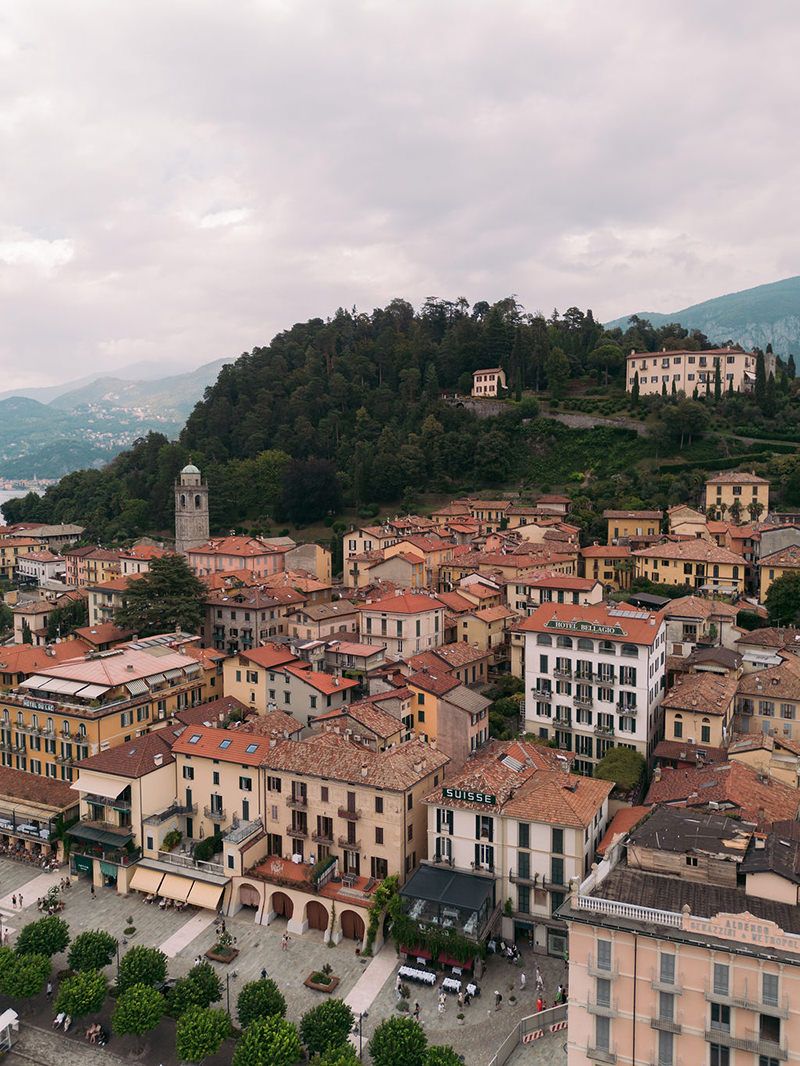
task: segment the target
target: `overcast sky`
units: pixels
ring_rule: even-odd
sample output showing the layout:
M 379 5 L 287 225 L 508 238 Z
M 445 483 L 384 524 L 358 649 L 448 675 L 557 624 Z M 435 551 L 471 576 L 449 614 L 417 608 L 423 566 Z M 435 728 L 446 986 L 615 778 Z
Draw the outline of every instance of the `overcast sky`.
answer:
M 367 311 L 400 295 L 418 304 L 428 295 L 491 301 L 513 292 L 528 310 L 590 306 L 601 320 L 641 309 L 669 311 L 719 294 L 797 274 L 800 11 L 795 2 L 585 2 L 520 0 L 343 2 L 287 0 L 4 0 L 0 14 L 0 388 L 51 383 L 142 361 L 191 366 L 260 345 L 294 322 L 354 305 Z

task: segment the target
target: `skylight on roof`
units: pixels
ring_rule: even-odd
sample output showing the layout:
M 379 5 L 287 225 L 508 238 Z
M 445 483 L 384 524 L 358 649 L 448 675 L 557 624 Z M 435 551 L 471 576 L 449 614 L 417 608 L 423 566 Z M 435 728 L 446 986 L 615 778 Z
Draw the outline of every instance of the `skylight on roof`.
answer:
M 219 747 L 221 749 L 227 749 L 231 743 L 231 739 L 225 739 L 220 742 Z
M 505 755 L 501 760 L 502 764 L 508 768 L 516 772 L 520 772 L 524 768 L 524 764 L 510 755 Z
M 193 744 L 197 744 L 201 738 L 201 734 L 194 734 L 189 738 L 188 743 Z
M 246 753 L 250 754 L 255 753 L 258 749 L 258 744 L 253 743 L 246 746 Z

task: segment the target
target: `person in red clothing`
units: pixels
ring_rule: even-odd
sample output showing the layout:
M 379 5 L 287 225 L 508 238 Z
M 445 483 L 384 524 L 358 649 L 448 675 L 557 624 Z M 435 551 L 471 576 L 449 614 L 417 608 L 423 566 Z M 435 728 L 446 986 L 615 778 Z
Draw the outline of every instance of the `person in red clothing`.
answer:
M 545 1004 L 543 999 L 541 995 L 537 999 L 536 1004 L 536 1008 L 537 1012 L 542 1012 L 545 1008 Z

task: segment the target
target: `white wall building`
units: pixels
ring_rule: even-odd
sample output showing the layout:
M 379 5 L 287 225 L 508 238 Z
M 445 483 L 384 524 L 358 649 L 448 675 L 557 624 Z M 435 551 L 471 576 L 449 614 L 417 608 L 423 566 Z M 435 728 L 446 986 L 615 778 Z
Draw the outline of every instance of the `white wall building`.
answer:
M 666 628 L 662 613 L 634 609 L 625 604 L 561 605 L 544 603 L 518 625 L 517 632 L 524 634 L 525 729 L 544 739 L 555 739 L 560 749 L 576 753 L 575 770 L 590 775 L 595 764 L 614 746 L 632 747 L 649 760 L 660 733 L 663 714 L 661 706 L 665 684 Z

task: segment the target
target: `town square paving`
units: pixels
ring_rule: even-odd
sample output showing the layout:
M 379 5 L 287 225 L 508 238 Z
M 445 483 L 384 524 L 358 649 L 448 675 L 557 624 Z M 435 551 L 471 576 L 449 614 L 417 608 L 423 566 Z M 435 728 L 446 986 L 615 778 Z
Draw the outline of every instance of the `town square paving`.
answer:
M 361 958 L 352 939 L 331 948 L 324 944 L 320 930 L 291 937 L 286 951 L 280 946 L 286 920 L 279 918 L 268 927 L 254 923 L 252 910 L 246 909 L 224 921 L 240 955 L 229 965 L 215 964 L 223 982 L 223 1008 L 229 1004 L 235 1022 L 236 995 L 243 984 L 259 977 L 263 967 L 276 982 L 287 1000 L 287 1018 L 298 1023 L 303 1013 L 321 1001 L 321 994 L 305 987 L 303 981 L 327 962 L 340 981 L 335 993 L 366 1014 L 361 1021 L 365 1063 L 367 1042 L 379 1022 L 396 1014 L 395 976 L 399 963 L 391 942 L 373 959 Z M 411 1005 L 419 1001 L 422 1022 L 431 1043 L 452 1044 L 470 1066 L 484 1066 L 521 1018 L 535 1011 L 536 992 L 535 973 L 537 963 L 545 981 L 545 998 L 552 1004 L 557 984 L 566 980 L 563 961 L 525 952 L 521 968 L 490 955 L 479 981 L 482 992 L 466 1010 L 463 1024 L 458 1019 L 457 999 L 450 996 L 443 1016 L 437 1012 L 435 989 L 411 986 Z M 214 917 L 205 911 L 176 912 L 145 903 L 137 893 L 124 898 L 111 889 L 99 889 L 93 899 L 87 881 L 73 880 L 71 888 L 63 893 L 64 913 L 73 937 L 87 929 L 106 929 L 119 939 L 121 954 L 138 944 L 161 947 L 169 956 L 169 976 L 182 977 L 216 940 Z M 86 1064 L 93 1063 L 79 1034 L 68 1038 L 48 1032 L 50 1003 L 20 1004 L 22 1030 L 17 1050 L 21 1060 L 69 1066 L 72 1049 Z M 143 1059 L 129 1038 L 113 1040 L 104 1052 L 107 1065 L 112 1066 L 113 1056 L 166 1066 L 175 1064 L 173 1023 L 167 1019 L 156 1031 Z M 0 858 L 0 900 L 22 889 L 26 910 L 8 915 L 12 941 L 21 926 L 37 917 L 34 898 L 26 890 L 42 873 Z M 545 1066 L 560 1063 L 559 1050 L 563 1044 L 552 1037 L 520 1050 L 512 1066 L 536 1062 Z M 230 1048 L 206 1062 L 212 1066 L 230 1061 Z M 65 956 L 54 958 L 55 974 L 67 967 Z M 502 1010 L 494 1010 L 494 990 L 503 993 Z M 107 1022 L 112 1005 L 109 1001 L 100 1021 Z M 131 918 L 136 934 L 123 936 Z M 107 970 L 110 981 L 115 979 L 116 961 Z M 520 973 L 526 973 L 526 988 L 520 989 Z

